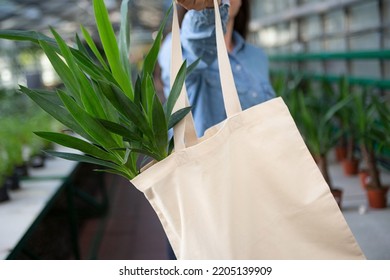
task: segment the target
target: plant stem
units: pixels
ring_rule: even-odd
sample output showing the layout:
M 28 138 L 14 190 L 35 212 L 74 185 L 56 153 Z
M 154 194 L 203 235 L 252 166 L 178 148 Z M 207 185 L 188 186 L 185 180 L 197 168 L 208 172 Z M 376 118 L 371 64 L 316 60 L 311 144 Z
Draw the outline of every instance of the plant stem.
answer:
M 375 154 L 373 148 L 366 146 L 368 145 L 361 144 L 361 148 L 363 155 L 364 160 L 365 160 L 371 181 L 370 186 L 372 188 L 378 189 L 382 188 L 382 184 L 381 184 L 379 172 L 377 167 Z
M 347 139 L 347 153 L 346 157 L 347 159 L 352 161 L 354 158 L 354 152 L 355 140 L 353 136 L 349 136 Z
M 328 163 L 327 159 L 325 155 L 319 155 L 315 157 L 317 164 L 324 178 L 328 185 L 331 190 L 333 189 L 330 178 L 329 172 Z

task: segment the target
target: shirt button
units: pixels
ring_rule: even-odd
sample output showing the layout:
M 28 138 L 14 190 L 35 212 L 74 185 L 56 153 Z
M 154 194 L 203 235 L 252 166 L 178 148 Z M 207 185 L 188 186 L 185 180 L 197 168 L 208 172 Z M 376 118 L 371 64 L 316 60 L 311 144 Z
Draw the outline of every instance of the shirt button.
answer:
M 254 98 L 256 98 L 258 96 L 257 92 L 253 91 L 249 94 Z
M 235 67 L 237 71 L 239 71 L 243 68 L 242 67 L 241 65 L 236 65 L 236 67 Z

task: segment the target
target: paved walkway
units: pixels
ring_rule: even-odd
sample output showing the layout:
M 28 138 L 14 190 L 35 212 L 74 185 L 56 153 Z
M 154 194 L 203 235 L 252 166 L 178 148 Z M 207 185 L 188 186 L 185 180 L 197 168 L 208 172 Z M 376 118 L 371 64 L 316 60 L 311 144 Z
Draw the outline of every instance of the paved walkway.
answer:
M 335 186 L 343 189 L 342 212 L 354 235 L 362 250 L 368 259 L 375 260 L 390 260 L 390 207 L 378 210 L 369 208 L 368 205 L 365 191 L 362 188 L 358 176 L 348 177 L 344 175 L 340 165 L 336 164 L 332 164 L 330 168 L 331 176 Z M 381 177 L 383 183 L 390 185 L 390 173 L 382 172 Z M 388 194 L 388 206 L 390 201 L 390 191 Z

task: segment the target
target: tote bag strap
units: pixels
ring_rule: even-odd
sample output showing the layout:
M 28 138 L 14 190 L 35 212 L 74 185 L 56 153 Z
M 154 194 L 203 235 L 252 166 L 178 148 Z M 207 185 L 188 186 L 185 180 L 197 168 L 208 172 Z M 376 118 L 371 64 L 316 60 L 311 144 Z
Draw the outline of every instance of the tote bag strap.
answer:
M 232 72 L 224 37 L 219 9 L 218 1 L 214 0 L 215 19 L 216 31 L 216 40 L 217 48 L 218 64 L 219 68 L 223 99 L 226 112 L 228 118 L 242 111 L 235 84 Z
M 226 47 L 224 37 L 219 9 L 218 1 L 214 0 L 215 21 L 216 33 L 217 53 L 223 99 L 227 117 L 230 117 L 242 111 L 236 88 Z M 178 151 L 182 150 L 197 142 L 197 139 L 194 127 L 193 118 L 191 114 L 188 114 L 185 118 L 174 127 L 174 132 L 175 150 Z M 175 77 L 178 72 L 183 61 L 180 40 L 180 32 L 176 5 L 174 3 L 174 13 L 172 23 L 172 44 L 171 67 L 171 77 Z M 177 110 L 189 106 L 188 96 L 184 85 L 174 110 Z M 173 83 L 173 79 L 171 79 L 171 88 Z
M 179 151 L 184 149 L 189 146 L 196 144 L 198 139 L 196 134 L 193 117 L 191 111 L 187 116 L 176 125 L 173 127 L 174 135 L 173 133 L 174 139 L 175 151 Z M 176 3 L 173 4 L 174 12 L 173 10 L 172 29 L 172 46 L 171 50 L 170 83 L 170 87 L 172 88 L 174 81 L 173 77 L 176 77 L 183 62 L 182 56 L 182 52 L 180 40 L 180 31 Z M 182 89 L 173 111 L 177 111 L 180 109 L 190 106 L 185 85 L 184 83 Z

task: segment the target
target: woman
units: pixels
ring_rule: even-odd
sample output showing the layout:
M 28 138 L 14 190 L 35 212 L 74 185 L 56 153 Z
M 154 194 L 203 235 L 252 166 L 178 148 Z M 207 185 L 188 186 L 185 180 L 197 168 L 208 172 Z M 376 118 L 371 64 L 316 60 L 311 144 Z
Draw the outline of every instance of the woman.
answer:
M 199 137 L 203 135 L 206 129 L 224 120 L 226 115 L 223 103 L 218 68 L 215 35 L 215 20 L 212 0 L 177 0 L 176 2 L 188 10 L 183 20 L 181 28 L 181 39 L 184 59 L 190 64 L 197 59 L 202 58 L 196 69 L 186 79 L 187 90 L 190 102 L 193 107 L 194 122 Z M 243 110 L 273 98 L 275 94 L 269 82 L 268 61 L 265 53 L 260 48 L 245 42 L 249 19 L 249 0 L 222 0 L 219 8 L 225 33 L 225 40 L 235 82 Z M 169 94 L 171 38 L 169 34 L 161 47 L 159 58 L 159 63 L 161 67 L 165 94 Z

